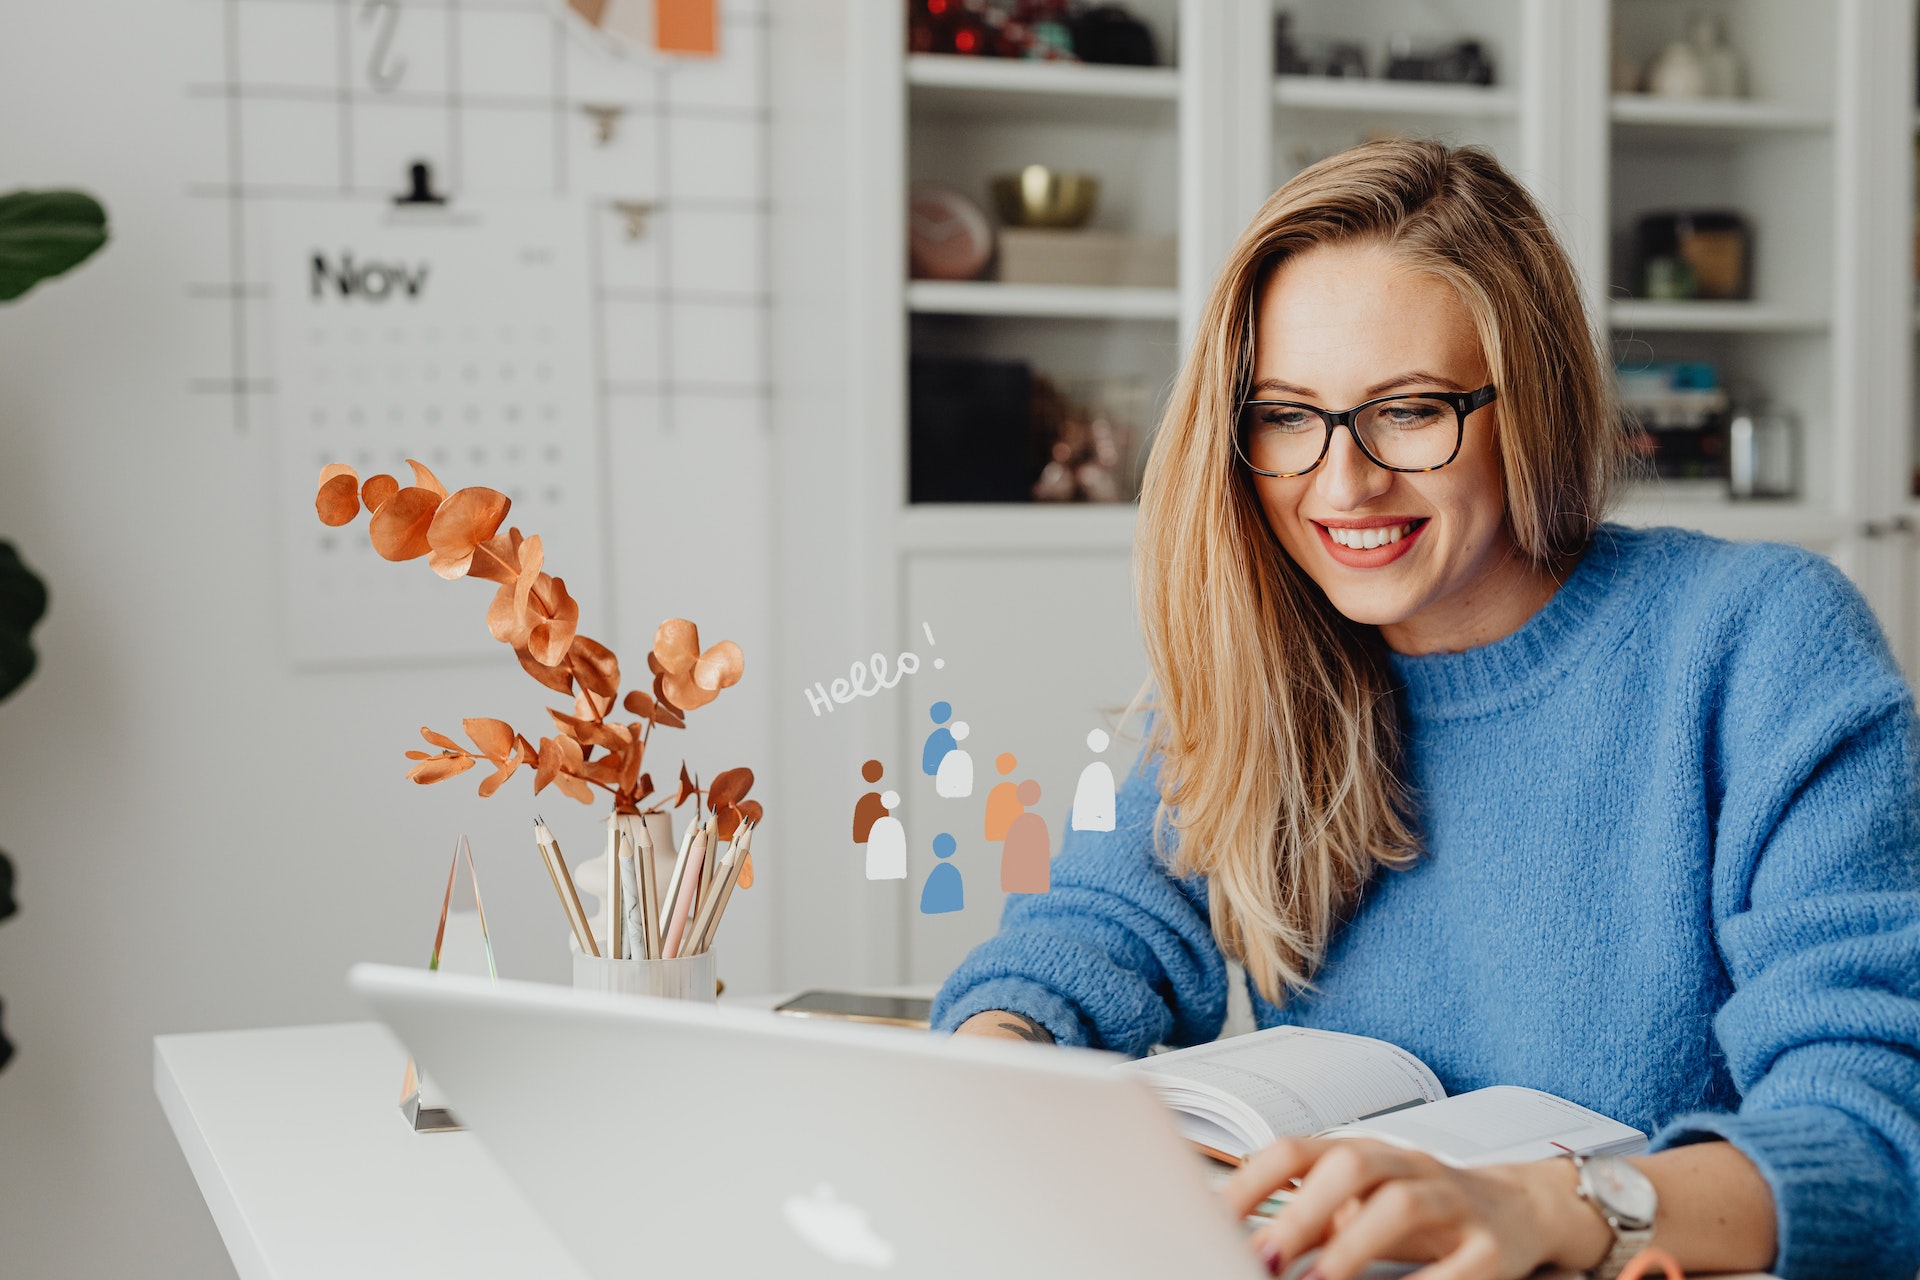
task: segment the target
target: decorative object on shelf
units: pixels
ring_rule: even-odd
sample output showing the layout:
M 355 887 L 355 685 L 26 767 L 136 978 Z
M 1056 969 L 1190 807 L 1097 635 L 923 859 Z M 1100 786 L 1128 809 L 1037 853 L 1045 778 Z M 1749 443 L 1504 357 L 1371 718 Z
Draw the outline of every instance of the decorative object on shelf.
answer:
M 1694 13 L 1688 20 L 1688 36 L 1706 72 L 1708 96 L 1724 98 L 1745 97 L 1747 92 L 1746 69 L 1743 59 L 1730 43 L 1723 19 L 1714 13 Z
M 991 223 L 979 206 L 963 194 L 944 187 L 916 183 L 909 191 L 908 226 L 909 268 L 913 279 L 966 280 L 976 278 L 986 267 L 993 254 L 993 233 Z
M 1150 66 L 1157 65 L 1157 50 L 1152 30 L 1120 4 L 1098 4 L 1075 15 L 1070 22 L 1073 51 L 1083 61 L 1095 64 Z
M 1645 78 L 1645 91 L 1656 96 L 1687 99 L 1705 97 L 1710 91 L 1709 71 L 1699 52 L 1689 40 L 1679 39 L 1668 44 L 1648 67 Z
M 1071 9 L 1067 0 L 908 0 L 908 52 L 1041 60 L 1076 60 Z
M 1047 460 L 1030 493 L 1036 502 L 1130 502 L 1138 495 L 1137 447 L 1139 427 L 1152 403 L 1139 380 L 1084 380 L 1061 388 L 1043 375 L 1034 378 L 1033 430 Z
M 1172 236 L 1136 236 L 1118 232 L 1011 227 L 1000 230 L 998 238 L 998 278 L 1005 283 L 1077 285 L 1114 287 L 1171 288 L 1177 284 L 1177 239 Z
M 1368 74 L 1365 52 L 1361 45 L 1353 41 L 1314 37 L 1296 37 L 1293 31 L 1293 14 L 1283 10 L 1275 14 L 1274 63 L 1276 74 L 1348 78 L 1365 78 Z
M 994 176 L 990 182 L 991 196 L 1002 219 L 1008 226 L 1035 228 L 1078 228 L 1090 220 L 1098 200 L 1100 185 L 1098 178 L 1090 174 L 1058 171 L 1039 164 L 1030 164 L 1015 173 Z
M 1034 378 L 1026 362 L 916 355 L 910 361 L 909 428 L 909 500 L 914 503 L 1021 502 L 1030 499 L 1029 488 L 1040 465 L 1032 455 L 1030 420 Z
M 1660 478 L 1692 480 L 1724 479 L 1728 476 L 1726 438 L 1729 400 L 1714 365 L 1700 362 L 1666 362 L 1619 368 L 1616 372 L 1621 404 L 1636 423 L 1635 447 Z
M 1733 409 L 1728 426 L 1728 473 L 1730 497 L 1739 499 L 1791 498 L 1797 494 L 1799 475 L 1799 424 L 1795 414 L 1759 403 Z
M 1644 215 L 1638 222 L 1636 237 L 1639 257 L 1642 297 L 1666 300 L 1742 300 L 1751 297 L 1751 231 L 1745 218 L 1732 211 L 1685 211 Z
M 1401 34 L 1390 42 L 1385 77 L 1394 80 L 1490 86 L 1496 82 L 1494 68 L 1482 43 L 1473 39 L 1443 40 L 1420 40 Z

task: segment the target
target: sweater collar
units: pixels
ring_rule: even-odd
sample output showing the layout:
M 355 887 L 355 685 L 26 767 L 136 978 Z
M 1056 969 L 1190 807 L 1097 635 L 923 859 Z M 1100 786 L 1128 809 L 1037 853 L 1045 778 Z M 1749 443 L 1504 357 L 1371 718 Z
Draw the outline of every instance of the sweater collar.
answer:
M 1402 688 L 1406 711 L 1416 720 L 1446 719 L 1494 713 L 1533 699 L 1555 686 L 1606 629 L 1605 620 L 1631 598 L 1644 560 L 1629 553 L 1642 536 L 1638 531 L 1602 524 L 1581 559 L 1547 603 L 1515 631 L 1489 644 L 1461 652 L 1414 656 L 1390 654 L 1392 670 Z

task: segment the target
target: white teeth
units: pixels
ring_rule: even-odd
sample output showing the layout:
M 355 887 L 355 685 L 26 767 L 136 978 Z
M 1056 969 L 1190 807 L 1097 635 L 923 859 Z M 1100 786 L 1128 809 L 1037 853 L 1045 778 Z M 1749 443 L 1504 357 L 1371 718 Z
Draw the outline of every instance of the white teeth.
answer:
M 1371 549 L 1399 541 L 1412 531 L 1414 521 L 1398 525 L 1361 529 L 1328 527 L 1328 532 L 1333 541 L 1345 547 L 1362 550 Z

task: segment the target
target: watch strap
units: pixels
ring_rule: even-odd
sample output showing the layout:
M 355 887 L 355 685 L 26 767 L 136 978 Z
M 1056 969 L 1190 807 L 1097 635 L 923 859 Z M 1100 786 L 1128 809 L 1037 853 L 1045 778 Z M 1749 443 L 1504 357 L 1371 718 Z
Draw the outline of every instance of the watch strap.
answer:
M 1585 1273 L 1586 1280 L 1614 1280 L 1634 1258 L 1651 1244 L 1654 1229 L 1652 1222 L 1628 1227 L 1626 1221 L 1607 1205 L 1592 1183 L 1589 1172 L 1590 1158 L 1573 1154 L 1572 1159 L 1577 1171 L 1576 1193 L 1601 1217 L 1613 1234 L 1612 1246 L 1600 1263 Z

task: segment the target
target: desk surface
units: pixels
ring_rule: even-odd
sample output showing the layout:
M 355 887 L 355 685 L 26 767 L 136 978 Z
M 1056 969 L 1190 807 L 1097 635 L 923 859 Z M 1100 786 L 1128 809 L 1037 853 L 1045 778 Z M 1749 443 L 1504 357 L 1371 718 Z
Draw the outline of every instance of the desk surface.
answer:
M 370 1022 L 155 1037 L 155 1090 L 242 1280 L 301 1280 L 339 1277 L 483 1280 L 589 1280 L 470 1133 L 415 1134 L 402 1122 L 397 1103 L 406 1052 L 383 1026 Z

